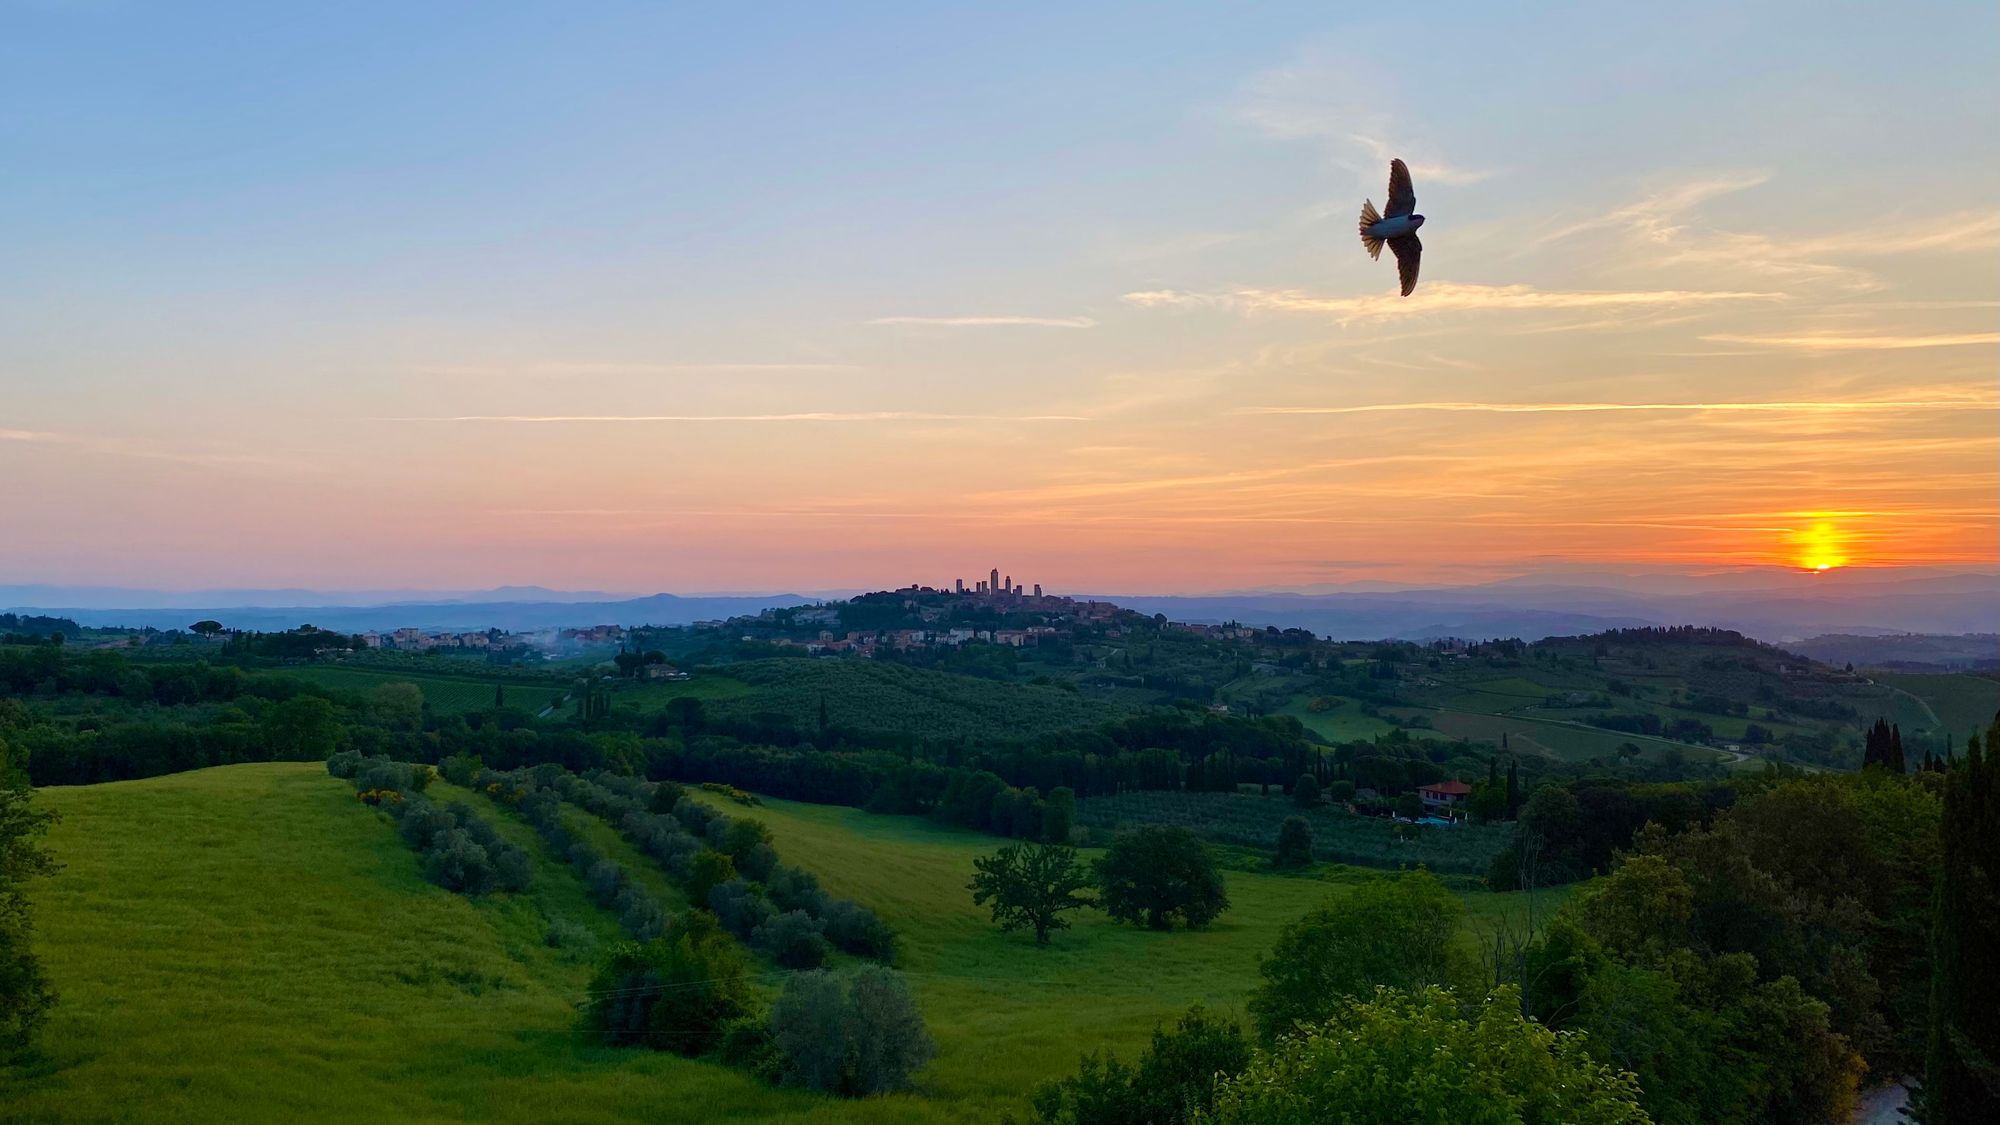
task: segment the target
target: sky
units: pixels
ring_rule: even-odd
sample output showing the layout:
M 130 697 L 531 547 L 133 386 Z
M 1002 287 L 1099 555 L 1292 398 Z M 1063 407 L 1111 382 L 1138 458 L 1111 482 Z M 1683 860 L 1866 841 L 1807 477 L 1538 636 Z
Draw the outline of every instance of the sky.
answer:
M 158 4 L 0 0 L 0 582 L 471 588 L 500 584 L 679 592 L 886 587 L 1001 571 L 1060 590 L 1207 591 L 1368 581 L 1473 582 L 1536 570 L 1778 568 L 1968 566 L 2000 563 L 2000 207 L 2000 9 L 1984 4 L 1397 5 L 1257 4 Z M 1390 156 L 1412 167 L 1426 250 L 1416 294 L 1397 297 L 1394 263 L 1367 258 L 1354 227 L 1364 197 L 1381 204 Z

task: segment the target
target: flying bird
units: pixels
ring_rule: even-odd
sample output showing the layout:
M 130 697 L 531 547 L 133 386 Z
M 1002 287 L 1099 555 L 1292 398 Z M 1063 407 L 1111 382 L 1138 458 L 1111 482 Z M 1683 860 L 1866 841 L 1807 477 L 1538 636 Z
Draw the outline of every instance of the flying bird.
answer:
M 1371 200 L 1366 200 L 1360 213 L 1359 230 L 1363 245 L 1372 258 L 1377 260 L 1385 241 L 1397 260 L 1402 297 L 1413 293 L 1418 277 L 1422 245 L 1415 232 L 1425 221 L 1425 216 L 1414 213 L 1415 195 L 1410 173 L 1404 162 L 1398 158 L 1391 161 L 1385 214 L 1378 214 Z

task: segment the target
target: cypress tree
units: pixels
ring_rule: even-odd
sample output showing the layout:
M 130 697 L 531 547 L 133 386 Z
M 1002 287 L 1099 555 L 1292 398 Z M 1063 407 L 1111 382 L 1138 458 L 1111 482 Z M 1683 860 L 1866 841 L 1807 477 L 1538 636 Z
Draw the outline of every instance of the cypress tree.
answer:
M 2000 1120 L 2000 960 L 1993 952 L 2000 949 L 2000 761 L 1983 751 L 1976 736 L 1969 739 L 1963 764 L 1947 773 L 1941 824 L 1942 865 L 1933 898 L 1932 983 L 1924 1082 L 1917 1096 L 1918 1114 L 1927 1125 L 1953 1125 Z M 1985 739 L 1988 749 L 2000 741 L 1999 717 Z
M 1899 725 L 1893 725 L 1890 730 L 1888 765 L 1891 770 L 1898 775 L 1903 775 L 1907 773 L 1904 748 L 1900 733 Z
M 1516 763 L 1510 761 L 1506 777 L 1506 801 L 1509 819 L 1513 818 L 1519 809 L 1520 803 Z
M 493 706 L 496 710 L 505 706 L 504 689 L 504 684 L 496 682 L 495 692 Z

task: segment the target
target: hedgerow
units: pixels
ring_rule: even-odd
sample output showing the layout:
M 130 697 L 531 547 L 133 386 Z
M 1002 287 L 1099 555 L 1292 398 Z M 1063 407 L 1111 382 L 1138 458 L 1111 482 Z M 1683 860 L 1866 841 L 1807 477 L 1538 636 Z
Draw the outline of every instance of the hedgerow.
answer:
M 480 895 L 495 890 L 517 892 L 526 888 L 532 880 L 533 862 L 525 851 L 509 842 L 468 806 L 455 803 L 440 806 L 419 794 L 437 776 L 433 767 L 344 752 L 330 756 L 326 765 L 331 776 L 350 778 L 360 799 L 385 810 L 396 819 L 400 836 L 420 853 L 425 878 L 457 894 Z

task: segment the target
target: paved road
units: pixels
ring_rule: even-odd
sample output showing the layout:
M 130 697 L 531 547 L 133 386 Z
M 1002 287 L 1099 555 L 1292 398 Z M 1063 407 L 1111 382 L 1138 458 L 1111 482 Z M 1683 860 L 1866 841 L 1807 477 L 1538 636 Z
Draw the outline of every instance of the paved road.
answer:
M 1901 1112 L 1908 1102 L 1908 1091 L 1905 1086 L 1898 1082 L 1866 1092 L 1860 1100 L 1854 1113 L 1849 1120 L 1849 1125 L 1902 1125 L 1906 1121 Z

